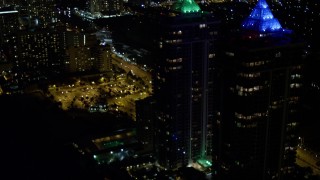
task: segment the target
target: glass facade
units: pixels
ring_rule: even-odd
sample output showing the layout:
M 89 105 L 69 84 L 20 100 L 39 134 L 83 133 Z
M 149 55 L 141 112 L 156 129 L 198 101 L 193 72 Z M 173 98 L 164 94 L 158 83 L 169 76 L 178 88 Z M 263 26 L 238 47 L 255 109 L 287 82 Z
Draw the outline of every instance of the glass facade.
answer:
M 199 159 L 206 159 L 208 155 L 211 157 L 212 141 L 212 118 L 212 92 L 212 87 L 213 83 L 211 78 L 212 68 L 212 64 L 215 52 L 214 41 L 215 41 L 218 22 L 209 14 L 202 13 L 190 14 L 186 17 L 184 13 L 174 16 L 168 16 L 170 20 L 162 19 L 160 31 L 161 33 L 158 44 L 157 63 L 154 73 L 154 93 L 157 103 L 159 111 L 156 121 L 157 127 L 156 138 L 159 164 L 171 168 L 178 168 L 195 162 Z M 189 21 L 191 17 L 193 21 Z
M 230 179 L 241 178 L 253 180 L 260 179 L 281 179 L 282 175 L 288 173 L 294 164 L 297 144 L 297 126 L 301 120 L 301 107 L 303 67 L 305 43 L 291 36 L 291 31 L 282 29 L 280 23 L 273 16 L 265 0 L 259 0 L 249 17 L 242 22 L 243 31 L 232 37 L 231 43 L 227 40 L 221 44 L 222 51 L 215 63 L 215 80 L 217 89 L 215 93 L 216 111 L 214 123 L 213 161 L 214 173 L 218 179 Z M 245 38 L 248 32 L 256 36 Z

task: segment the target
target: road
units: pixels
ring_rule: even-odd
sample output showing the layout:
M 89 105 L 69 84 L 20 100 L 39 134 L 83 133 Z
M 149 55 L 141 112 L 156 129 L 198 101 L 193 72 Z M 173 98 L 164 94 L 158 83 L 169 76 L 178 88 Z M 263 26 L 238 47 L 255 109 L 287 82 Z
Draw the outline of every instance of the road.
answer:
M 296 162 L 299 166 L 304 167 L 308 167 L 312 168 L 314 175 L 320 175 L 320 167 L 316 165 L 316 162 L 320 161 L 320 159 L 319 154 L 317 157 L 315 154 L 308 150 L 300 147 L 298 147 L 297 151 L 297 155 Z
M 138 66 L 125 61 L 122 58 L 118 57 L 114 54 L 112 57 L 113 59 L 113 63 L 123 69 L 127 72 L 131 71 L 135 75 L 141 78 L 146 86 L 137 86 L 127 83 L 123 74 L 118 74 L 116 79 L 112 80 L 108 82 L 101 82 L 98 80 L 90 82 L 86 80 L 81 80 L 79 79 L 75 82 L 71 84 L 61 85 L 58 88 L 56 85 L 52 85 L 48 88 L 49 92 L 48 96 L 52 96 L 54 100 L 61 103 L 61 107 L 64 111 L 74 107 L 81 109 L 89 109 L 89 107 L 94 107 L 96 109 L 104 101 L 102 105 L 107 103 L 109 106 L 109 110 L 121 111 L 127 113 L 134 120 L 136 119 L 135 104 L 135 100 L 143 99 L 147 97 L 151 94 L 152 90 L 151 74 L 149 72 L 142 69 Z M 112 97 L 104 98 L 107 93 Z M 107 109 L 101 109 L 104 111 Z
M 148 90 L 151 94 L 152 90 L 152 78 L 151 73 L 146 71 L 142 69 L 136 65 L 132 64 L 131 63 L 124 60 L 120 57 L 119 58 L 116 54 L 112 54 L 113 63 L 120 67 L 122 69 L 126 71 L 127 74 L 130 71 L 135 75 L 141 78 L 144 82 L 149 88 Z

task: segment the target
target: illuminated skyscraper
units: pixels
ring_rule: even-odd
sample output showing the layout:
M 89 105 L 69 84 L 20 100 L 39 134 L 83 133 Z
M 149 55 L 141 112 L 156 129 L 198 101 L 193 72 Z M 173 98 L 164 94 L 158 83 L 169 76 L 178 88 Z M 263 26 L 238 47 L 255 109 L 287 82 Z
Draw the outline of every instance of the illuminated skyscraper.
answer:
M 1 0 L 0 3 L 0 7 L 6 7 L 14 5 L 17 5 L 19 0 Z
M 96 36 L 91 34 L 86 33 L 72 32 L 67 32 L 67 36 L 66 59 L 65 63 L 67 72 L 81 72 L 90 71 L 94 69 L 94 65 L 96 64 L 97 60 L 97 54 L 93 51 L 98 48 L 97 47 L 97 43 Z
M 155 130 L 157 158 L 159 163 L 164 166 L 170 168 L 176 168 L 184 166 L 194 162 L 205 162 L 203 160 L 211 157 L 212 144 L 211 146 L 213 104 L 212 77 L 213 70 L 212 65 L 215 58 L 215 44 L 219 22 L 210 13 L 202 12 L 198 4 L 191 0 L 180 0 L 173 4 L 172 10 L 166 15 L 159 15 L 158 27 L 159 35 L 155 57 L 154 86 L 154 95 L 156 102 L 157 119 L 155 121 L 156 126 Z
M 265 0 L 259 0 L 249 17 L 242 22 L 242 32 L 237 35 L 233 34 L 228 40 L 224 41 L 221 47 L 222 50 L 218 57 L 215 65 L 216 73 L 215 79 L 216 85 L 215 93 L 216 113 L 214 123 L 213 166 L 215 179 L 239 179 L 254 180 L 281 179 L 283 175 L 289 172 L 295 161 L 295 155 L 297 144 L 297 128 L 301 119 L 301 113 L 302 77 L 302 65 L 305 55 L 305 44 L 294 36 L 293 32 L 282 28 L 278 20 L 274 18 Z
M 100 12 L 100 13 L 108 15 L 109 14 L 118 14 L 123 10 L 123 6 L 124 0 L 90 0 L 90 12 L 93 13 Z
M 23 0 L 20 2 L 19 11 L 20 15 L 21 15 L 28 19 L 30 27 L 31 26 L 36 26 L 43 27 L 43 28 L 47 27 L 52 23 L 56 22 L 57 20 L 57 13 L 55 9 L 56 4 L 55 0 Z
M 0 44 L 2 44 L 4 43 L 9 39 L 10 35 L 14 33 L 19 30 L 19 22 L 18 11 L 11 8 L 9 9 L 4 10 L 0 10 L 0 27 L 1 31 L 0 38 Z
M 63 64 L 64 50 L 64 32 L 57 31 L 53 30 L 41 30 L 37 31 L 20 31 L 15 34 L 11 35 L 8 43 L 9 53 L 8 55 L 12 62 L 17 76 L 23 76 L 17 81 L 29 81 L 27 82 L 37 81 L 40 79 L 47 78 L 49 75 L 60 74 L 62 70 Z

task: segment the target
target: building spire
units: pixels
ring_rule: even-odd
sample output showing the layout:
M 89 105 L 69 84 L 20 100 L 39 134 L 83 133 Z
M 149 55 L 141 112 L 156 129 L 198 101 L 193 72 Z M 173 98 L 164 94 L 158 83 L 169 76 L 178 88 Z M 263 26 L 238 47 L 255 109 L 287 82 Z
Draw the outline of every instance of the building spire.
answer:
M 192 13 L 201 11 L 201 10 L 199 6 L 196 2 L 193 1 L 195 0 L 177 0 L 173 5 L 173 9 L 176 11 L 178 11 L 182 13 Z
M 256 31 L 260 33 L 266 33 L 278 31 L 282 30 L 282 27 L 277 18 L 274 18 L 274 17 L 266 1 L 267 0 L 259 0 L 249 16 L 242 23 L 242 28 L 248 30 Z

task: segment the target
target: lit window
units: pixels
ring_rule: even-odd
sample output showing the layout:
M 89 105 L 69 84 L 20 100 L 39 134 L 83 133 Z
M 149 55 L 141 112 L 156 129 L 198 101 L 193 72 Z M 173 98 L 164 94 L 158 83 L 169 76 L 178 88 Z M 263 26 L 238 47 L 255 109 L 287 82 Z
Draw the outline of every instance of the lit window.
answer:
M 213 58 L 215 55 L 216 54 L 209 54 L 209 58 Z
M 236 55 L 232 52 L 226 52 L 225 54 L 229 56 L 233 56 Z
M 275 57 L 281 57 L 281 52 L 279 52 L 275 54 Z
M 200 24 L 199 27 L 201 29 L 206 27 L 206 24 Z

